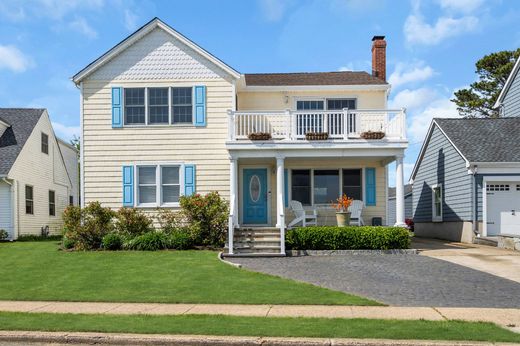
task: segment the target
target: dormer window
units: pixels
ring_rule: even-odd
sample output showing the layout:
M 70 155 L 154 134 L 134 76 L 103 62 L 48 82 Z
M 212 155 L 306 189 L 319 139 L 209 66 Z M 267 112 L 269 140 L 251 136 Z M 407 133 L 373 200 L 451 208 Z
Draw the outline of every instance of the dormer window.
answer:
M 47 134 L 43 133 L 41 135 L 41 149 L 42 153 L 48 154 L 49 152 L 49 139 Z

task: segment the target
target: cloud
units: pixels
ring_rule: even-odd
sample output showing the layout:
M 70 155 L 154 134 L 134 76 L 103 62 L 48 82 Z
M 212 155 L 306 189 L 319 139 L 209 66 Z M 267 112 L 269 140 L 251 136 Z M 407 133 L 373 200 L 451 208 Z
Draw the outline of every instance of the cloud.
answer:
M 342 66 L 337 70 L 340 71 L 353 71 L 354 69 L 352 62 L 345 65 L 346 66 Z
M 455 104 L 449 100 L 451 98 L 440 98 L 430 103 L 430 104 L 422 111 L 412 115 L 411 120 L 409 123 L 408 132 L 408 136 L 411 142 L 422 142 L 425 136 L 432 119 L 437 118 L 460 117 Z
M 466 32 L 470 32 L 477 28 L 479 21 L 477 17 L 469 16 L 459 18 L 443 17 L 438 18 L 436 23 L 433 25 L 426 23 L 421 15 L 411 15 L 405 20 L 404 32 L 407 42 L 414 44 L 431 45 L 436 45 L 448 38 L 456 36 Z
M 128 9 L 124 9 L 124 22 L 125 28 L 129 31 L 133 31 L 137 29 L 137 25 L 138 17 L 135 13 Z
M 76 19 L 69 23 L 69 27 L 74 30 L 82 34 L 88 38 L 93 39 L 97 38 L 98 34 L 88 23 L 85 18 L 81 17 L 77 17 Z
M 438 0 L 440 7 L 445 10 L 454 12 L 469 13 L 474 12 L 482 6 L 484 2 L 483 0 Z
M 420 81 L 424 81 L 430 78 L 434 75 L 434 70 L 423 62 L 419 61 L 414 63 L 398 63 L 395 68 L 394 72 L 391 74 L 388 80 L 394 89 L 399 87 L 399 86 Z
M 10 70 L 14 72 L 23 72 L 34 65 L 33 61 L 30 57 L 26 55 L 16 47 L 12 45 L 0 45 L 0 69 L 6 69 Z
M 434 90 L 429 88 L 423 87 L 415 90 L 405 89 L 396 94 L 394 98 L 389 102 L 390 108 L 394 109 L 399 108 L 406 108 L 410 111 L 424 109 L 432 102 L 439 98 L 439 94 Z
M 278 21 L 282 19 L 288 7 L 292 4 L 293 0 L 259 0 L 259 4 L 261 9 L 261 11 L 265 18 L 269 21 L 274 21 L 272 22 Z
M 80 127 L 78 126 L 67 126 L 63 124 L 56 122 L 52 122 L 52 125 L 55 132 L 58 137 L 66 141 L 68 141 L 75 137 L 79 137 L 80 135 Z
M 35 17 L 40 17 L 49 18 L 53 20 L 61 20 L 71 13 L 77 10 L 92 10 L 101 9 L 105 4 L 105 0 L 34 0 L 32 1 L 16 0 L 4 1 L 0 4 L 0 15 L 8 19 L 15 21 L 26 19 L 32 19 Z

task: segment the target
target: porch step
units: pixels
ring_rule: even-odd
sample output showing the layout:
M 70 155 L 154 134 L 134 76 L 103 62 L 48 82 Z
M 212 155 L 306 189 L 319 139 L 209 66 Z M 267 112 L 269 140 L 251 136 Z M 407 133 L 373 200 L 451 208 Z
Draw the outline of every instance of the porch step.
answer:
M 498 245 L 498 238 L 496 237 L 475 237 L 473 241 L 474 244 L 483 245 L 494 247 L 497 247 Z
M 234 230 L 234 235 L 233 254 L 223 254 L 226 256 L 233 256 L 237 257 L 242 256 L 280 256 L 281 242 L 280 232 L 278 228 L 274 227 L 242 227 Z

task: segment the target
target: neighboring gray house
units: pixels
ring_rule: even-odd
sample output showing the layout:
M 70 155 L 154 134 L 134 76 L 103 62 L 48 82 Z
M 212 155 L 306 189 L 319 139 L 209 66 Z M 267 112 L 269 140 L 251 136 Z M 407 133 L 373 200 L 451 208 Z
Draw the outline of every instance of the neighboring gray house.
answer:
M 520 118 L 477 119 L 458 119 L 434 119 L 431 124 L 411 176 L 413 187 L 413 215 L 416 235 L 466 242 L 472 242 L 475 236 L 520 235 Z
M 493 108 L 498 108 L 501 116 L 506 117 L 520 117 L 520 79 L 519 75 L 520 67 L 520 59 L 518 59 L 515 64 Z
M 48 227 L 50 233 L 59 234 L 62 229 L 62 221 L 61 214 L 68 204 L 78 204 L 78 153 L 76 149 L 69 145 L 60 142 L 55 135 L 46 109 L 4 108 L 0 108 L 0 229 L 6 230 L 11 240 L 17 239 L 21 235 L 40 235 L 42 228 Z
M 387 225 L 394 225 L 396 222 L 395 216 L 396 214 L 396 194 L 395 187 L 388 187 L 388 216 Z M 407 183 L 404 187 L 405 209 L 405 219 L 413 219 L 412 198 L 412 185 Z

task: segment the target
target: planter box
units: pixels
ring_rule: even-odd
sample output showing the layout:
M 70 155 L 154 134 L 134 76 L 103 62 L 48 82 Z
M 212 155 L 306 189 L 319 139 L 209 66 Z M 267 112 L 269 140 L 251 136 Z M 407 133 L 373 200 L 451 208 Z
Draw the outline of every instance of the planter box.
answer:
M 329 138 L 329 134 L 326 132 L 309 132 L 305 134 L 306 141 L 307 140 L 326 140 Z
M 371 139 L 376 140 L 381 139 L 385 137 L 385 133 L 381 131 L 377 131 L 373 132 L 372 131 L 369 131 L 361 133 L 360 137 L 367 140 Z
M 255 133 L 251 133 L 248 135 L 248 139 L 253 140 L 271 140 L 272 138 L 271 134 L 270 133 L 256 132 Z

